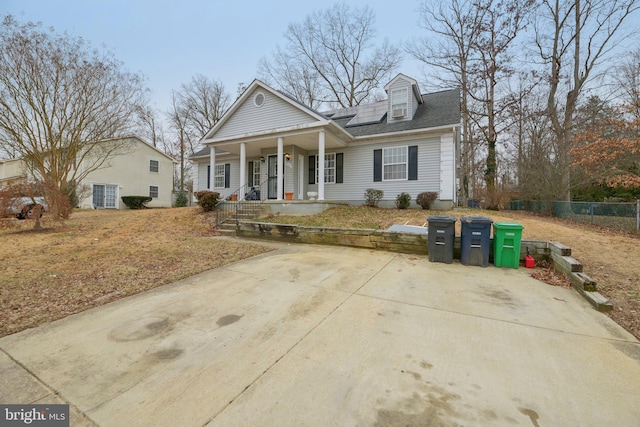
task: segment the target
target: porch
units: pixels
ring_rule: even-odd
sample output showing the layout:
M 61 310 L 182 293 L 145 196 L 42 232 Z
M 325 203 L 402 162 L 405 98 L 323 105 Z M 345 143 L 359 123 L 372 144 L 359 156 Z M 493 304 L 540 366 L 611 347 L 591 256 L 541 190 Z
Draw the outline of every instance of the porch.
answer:
M 261 135 L 210 142 L 208 178 L 209 189 L 220 192 L 225 197 L 232 195 L 238 201 L 255 198 L 262 200 L 287 201 L 322 201 L 326 199 L 325 185 L 342 181 L 343 160 L 342 153 L 346 145 L 345 136 L 330 127 L 315 126 L 308 128 L 282 131 L 268 136 Z M 231 164 L 231 173 L 225 170 L 225 161 Z M 225 192 L 229 176 L 231 179 L 231 188 Z M 233 191 L 234 183 L 239 190 Z

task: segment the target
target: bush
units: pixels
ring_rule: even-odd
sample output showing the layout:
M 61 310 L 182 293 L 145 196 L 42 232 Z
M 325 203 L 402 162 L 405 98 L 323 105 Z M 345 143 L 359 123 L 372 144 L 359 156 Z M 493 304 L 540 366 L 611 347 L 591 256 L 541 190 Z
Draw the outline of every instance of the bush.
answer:
M 188 197 L 186 192 L 184 191 L 179 191 L 177 194 L 176 198 L 175 207 L 186 207 L 188 204 Z
M 411 197 L 408 193 L 404 192 L 400 193 L 402 194 L 397 195 L 396 200 L 396 207 L 399 209 L 405 209 L 409 208 L 410 204 Z
M 365 206 L 373 207 L 377 207 L 379 202 L 383 198 L 384 194 L 383 190 L 379 190 L 370 188 L 365 191 L 364 197 L 365 199 Z
M 152 198 L 148 196 L 122 196 L 121 198 L 123 202 L 128 208 L 133 209 L 142 209 L 146 208 L 146 204 L 152 200 Z
M 198 205 L 206 212 L 215 210 L 215 207 L 219 200 L 220 196 L 219 192 L 215 192 L 208 190 L 204 190 L 194 193 L 197 200 Z
M 430 209 L 432 203 L 437 199 L 438 195 L 436 192 L 423 192 L 418 194 L 416 199 L 416 203 L 424 209 L 426 210 Z

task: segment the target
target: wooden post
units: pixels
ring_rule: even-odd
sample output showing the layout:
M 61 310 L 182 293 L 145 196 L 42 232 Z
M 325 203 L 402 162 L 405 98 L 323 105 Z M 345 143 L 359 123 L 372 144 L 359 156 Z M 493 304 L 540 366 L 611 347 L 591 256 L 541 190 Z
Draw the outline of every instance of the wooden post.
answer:
M 636 232 L 640 231 L 640 200 L 639 198 L 636 202 Z

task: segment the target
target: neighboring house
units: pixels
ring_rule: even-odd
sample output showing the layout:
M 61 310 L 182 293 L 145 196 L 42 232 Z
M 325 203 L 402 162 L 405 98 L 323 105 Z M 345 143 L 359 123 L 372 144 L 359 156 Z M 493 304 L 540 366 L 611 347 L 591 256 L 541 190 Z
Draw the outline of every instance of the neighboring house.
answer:
M 79 204 L 80 208 L 113 209 L 123 209 L 127 207 L 121 201 L 121 196 L 149 196 L 153 199 L 146 205 L 150 207 L 171 207 L 172 199 L 174 168 L 174 163 L 173 159 L 135 136 L 101 141 L 96 144 L 108 144 L 116 141 L 123 142 L 128 145 L 126 153 L 110 157 L 100 168 L 89 173 L 79 184 L 79 193 L 82 197 Z M 20 159 L 0 161 L 0 182 L 26 177 L 25 168 Z M 75 167 L 82 168 L 82 161 Z
M 0 188 L 9 183 L 13 181 L 26 178 L 26 174 L 23 169 L 23 165 L 21 159 L 15 159 L 1 160 L 0 158 Z
M 366 188 L 383 189 L 385 203 L 390 206 L 400 192 L 407 192 L 415 199 L 419 192 L 438 192 L 438 206 L 446 208 L 457 203 L 457 169 L 459 154 L 460 102 L 458 89 L 421 95 L 417 81 L 400 73 L 384 87 L 389 99 L 375 103 L 318 113 L 258 80 L 253 82 L 201 141 L 206 147 L 193 155 L 190 159 L 197 164 L 197 178 L 194 186 L 197 190 L 210 189 L 225 197 L 235 191 L 241 199 L 252 187 L 261 188 L 261 199 L 284 200 L 286 195 L 298 200 L 311 198 L 362 204 Z

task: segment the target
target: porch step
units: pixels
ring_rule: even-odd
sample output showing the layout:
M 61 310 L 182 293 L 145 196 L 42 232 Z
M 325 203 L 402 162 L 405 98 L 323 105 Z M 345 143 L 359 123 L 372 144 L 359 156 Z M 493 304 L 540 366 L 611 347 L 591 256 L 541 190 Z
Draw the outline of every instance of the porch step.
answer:
M 268 212 L 268 207 L 261 205 L 249 207 L 247 206 L 243 207 L 242 211 L 237 214 L 237 219 L 240 221 L 247 220 L 251 220 L 265 214 L 265 212 Z M 231 216 L 227 218 L 224 222 L 217 227 L 217 231 L 222 234 L 227 235 L 235 235 L 236 231 L 236 216 L 235 211 Z
M 230 236 L 234 236 L 236 233 L 236 228 L 235 221 L 231 222 L 226 222 L 222 224 L 217 228 L 217 232 L 223 235 Z

